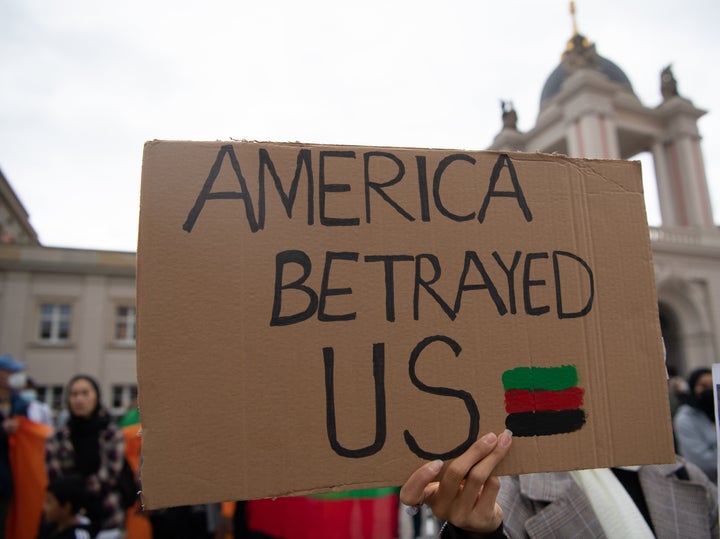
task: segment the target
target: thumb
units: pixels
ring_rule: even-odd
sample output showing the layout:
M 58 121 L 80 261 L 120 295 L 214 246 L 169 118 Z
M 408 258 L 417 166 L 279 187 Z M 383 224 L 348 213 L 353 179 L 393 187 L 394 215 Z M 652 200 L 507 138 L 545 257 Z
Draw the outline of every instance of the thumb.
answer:
M 443 466 L 443 461 L 436 460 L 425 464 L 414 472 L 401 488 L 400 495 L 400 501 L 406 505 L 411 506 L 423 503 L 425 496 L 425 488 L 437 478 Z

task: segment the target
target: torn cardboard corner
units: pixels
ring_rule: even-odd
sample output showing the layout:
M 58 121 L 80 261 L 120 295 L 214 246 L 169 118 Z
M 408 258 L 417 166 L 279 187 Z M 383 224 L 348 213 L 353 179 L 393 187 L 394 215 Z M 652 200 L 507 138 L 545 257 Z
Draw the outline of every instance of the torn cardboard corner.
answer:
M 538 154 L 236 142 L 152 142 L 146 144 L 143 164 L 138 261 L 138 377 L 143 416 L 143 495 L 147 508 L 401 484 L 423 460 L 458 456 L 482 433 L 512 428 L 515 442 L 499 470 L 505 474 L 672 462 L 674 457 L 650 245 L 638 163 L 576 159 Z

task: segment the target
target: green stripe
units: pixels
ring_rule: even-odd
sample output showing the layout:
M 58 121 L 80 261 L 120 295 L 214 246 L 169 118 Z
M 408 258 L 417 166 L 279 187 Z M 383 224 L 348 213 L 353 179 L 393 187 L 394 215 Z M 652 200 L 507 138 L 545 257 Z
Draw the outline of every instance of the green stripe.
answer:
M 574 365 L 564 365 L 557 367 L 520 367 L 506 371 L 502 375 L 503 386 L 506 391 L 512 389 L 539 390 L 539 389 L 552 391 L 568 389 L 577 385 L 578 381 L 577 371 Z
M 385 488 L 366 489 L 346 491 L 344 492 L 331 492 L 313 495 L 312 497 L 320 499 L 331 500 L 364 499 L 385 497 L 399 492 L 399 488 L 393 487 L 389 487 Z

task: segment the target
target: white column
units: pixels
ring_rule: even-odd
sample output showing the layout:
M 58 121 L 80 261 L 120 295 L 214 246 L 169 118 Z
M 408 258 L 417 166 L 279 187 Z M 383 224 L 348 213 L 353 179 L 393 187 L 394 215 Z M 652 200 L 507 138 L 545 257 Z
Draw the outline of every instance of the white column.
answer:
M 698 137 L 684 136 L 676 140 L 676 144 L 679 161 L 679 169 L 686 188 L 688 209 L 690 217 L 690 225 L 702 228 L 714 228 L 710 199 L 705 172 L 700 150 Z
M 10 271 L 5 273 L 0 292 L 0 354 L 10 354 L 21 360 L 25 360 L 25 347 L 32 336 L 27 334 L 28 329 L 37 329 L 37 322 L 34 318 L 30 296 L 30 274 Z
M 675 97 L 664 102 L 658 109 L 663 126 L 663 132 L 658 137 L 662 144 L 653 149 L 657 161 L 661 155 L 664 162 L 664 176 L 658 175 L 658 182 L 664 181 L 666 185 L 658 187 L 662 197 L 661 203 L 662 208 L 672 205 L 674 212 L 674 219 L 671 225 L 711 229 L 715 229 L 700 143 L 700 138 L 697 126 L 697 121 L 705 112 L 696 108 L 687 99 Z
M 601 159 L 616 159 L 620 157 L 619 144 L 615 122 L 603 114 L 590 113 L 578 117 L 571 121 L 567 133 L 568 150 L 571 157 L 581 157 Z
M 663 226 L 670 227 L 676 227 L 681 226 L 679 214 L 678 201 L 679 197 L 675 195 L 675 190 L 679 188 L 679 184 L 674 184 L 668 164 L 668 160 L 664 145 L 662 141 L 657 141 L 652 145 L 652 150 L 662 221 Z

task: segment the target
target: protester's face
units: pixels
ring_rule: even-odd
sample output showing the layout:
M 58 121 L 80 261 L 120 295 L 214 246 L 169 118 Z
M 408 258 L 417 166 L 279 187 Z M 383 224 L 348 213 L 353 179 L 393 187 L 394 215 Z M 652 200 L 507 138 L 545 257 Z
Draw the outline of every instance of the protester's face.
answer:
M 49 523 L 57 523 L 61 517 L 62 513 L 62 509 L 56 497 L 50 492 L 46 492 L 44 504 L 43 508 L 44 508 L 45 521 Z
M 90 417 L 92 414 L 97 404 L 97 394 L 92 384 L 88 380 L 82 379 L 78 379 L 70 386 L 68 400 L 71 413 L 80 417 Z
M 713 389 L 713 381 L 711 373 L 705 373 L 699 377 L 695 384 L 694 389 L 695 396 L 699 396 L 704 391 Z

